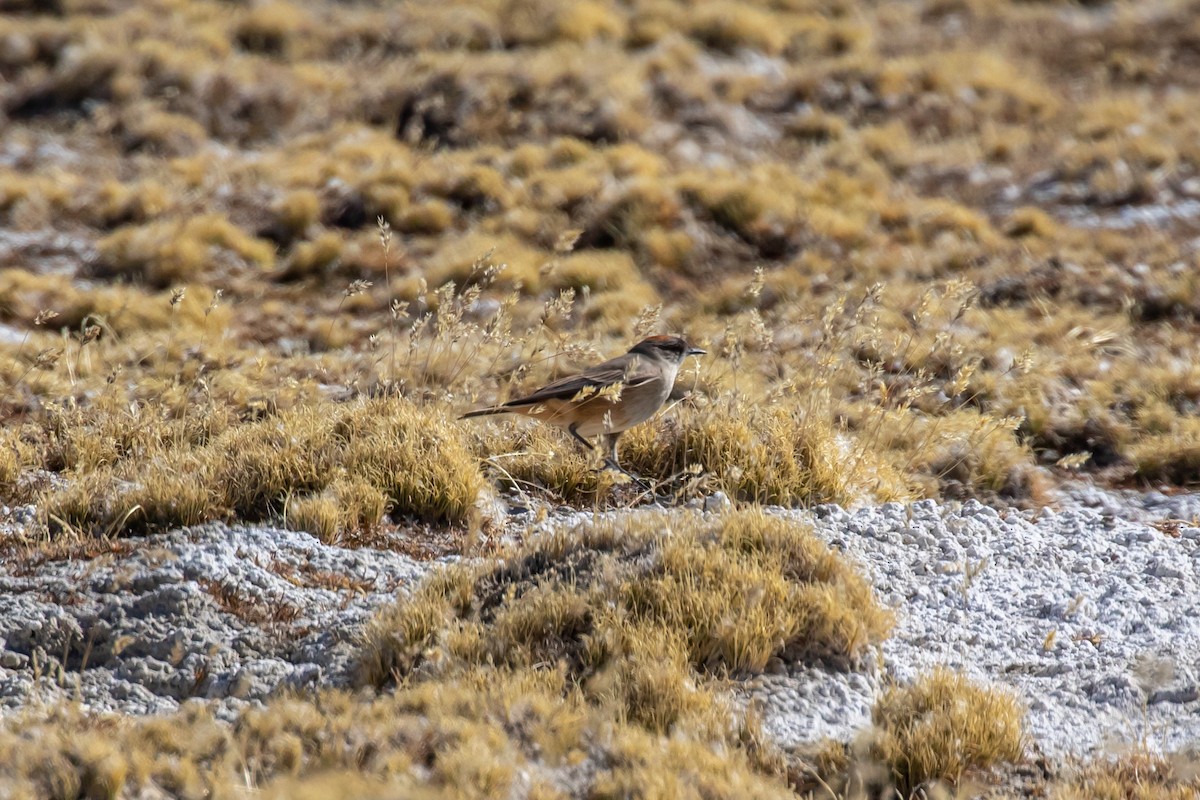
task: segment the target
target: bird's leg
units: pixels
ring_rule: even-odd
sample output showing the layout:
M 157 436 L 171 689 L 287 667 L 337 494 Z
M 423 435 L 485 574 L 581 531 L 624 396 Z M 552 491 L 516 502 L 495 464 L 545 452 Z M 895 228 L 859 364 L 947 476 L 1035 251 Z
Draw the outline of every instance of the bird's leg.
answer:
M 618 462 L 617 445 L 620 433 L 609 433 L 604 436 L 605 443 L 608 448 L 608 453 L 606 457 L 606 464 L 612 465 L 612 468 L 620 470 L 621 469 Z
M 608 448 L 608 454 L 604 456 L 604 467 L 623 473 L 646 492 L 653 492 L 652 488 L 644 479 L 621 466 L 617 459 L 617 443 L 621 432 L 605 434 L 605 442 Z M 595 451 L 596 447 L 578 432 L 576 423 L 566 428 L 570 435 L 583 447 L 590 451 Z
M 571 436 L 583 447 L 588 451 L 591 452 L 595 450 L 595 446 L 581 435 L 577 432 L 577 423 L 569 426 L 567 429 Z
M 609 468 L 624 474 L 645 491 L 652 492 L 652 488 L 646 481 L 636 474 L 631 472 L 620 465 L 617 458 L 617 443 L 621 433 L 613 433 L 605 434 L 605 442 L 608 447 L 608 454 L 605 458 L 605 466 Z

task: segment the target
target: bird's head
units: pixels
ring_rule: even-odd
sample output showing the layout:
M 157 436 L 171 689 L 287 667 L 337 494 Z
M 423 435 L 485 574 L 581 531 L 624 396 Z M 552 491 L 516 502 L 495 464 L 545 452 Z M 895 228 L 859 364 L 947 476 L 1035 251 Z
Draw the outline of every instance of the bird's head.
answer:
M 655 335 L 642 340 L 628 351 L 632 354 L 637 354 L 662 360 L 672 364 L 679 365 L 687 356 L 707 354 L 705 350 L 693 347 L 682 337 L 670 335 Z

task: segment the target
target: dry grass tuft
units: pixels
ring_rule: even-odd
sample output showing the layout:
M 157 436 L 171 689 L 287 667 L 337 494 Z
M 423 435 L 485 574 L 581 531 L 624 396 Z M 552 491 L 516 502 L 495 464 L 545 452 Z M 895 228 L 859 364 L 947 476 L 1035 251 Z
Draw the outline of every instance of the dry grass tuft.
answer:
M 972 410 L 961 410 L 944 416 L 903 420 L 897 415 L 887 415 L 876 433 L 878 444 L 896 453 L 901 474 L 915 475 L 924 486 L 924 494 L 962 499 L 973 497 L 991 501 L 1039 500 L 1043 494 L 1043 479 L 1036 470 L 1029 449 L 1013 433 L 1019 421 L 1015 418 L 1001 419 L 991 418 Z
M 864 580 L 799 525 L 754 511 L 710 520 L 676 513 L 664 523 L 660 515 L 637 515 L 588 525 L 539 540 L 490 565 L 450 567 L 432 578 L 415 596 L 382 613 L 373 623 L 364 646 L 360 680 L 372 686 L 428 674 L 449 675 L 482 663 L 521 669 L 558 664 L 589 694 L 620 699 L 627 715 L 668 728 L 690 705 L 681 686 L 691 681 L 691 672 L 744 674 L 762 671 L 771 659 L 822 661 L 852 665 L 891 628 L 890 615 L 878 606 Z
M 166 288 L 176 283 L 197 281 L 222 258 L 236 259 L 233 266 L 263 269 L 273 267 L 276 251 L 271 243 L 252 237 L 219 215 L 196 216 L 184 222 L 155 222 L 139 227 L 124 227 L 98 243 L 99 257 L 93 268 L 94 274 L 102 277 L 125 276 L 138 279 L 156 288 Z
M 1047 796 L 1054 800 L 1185 800 L 1196 797 L 1200 789 L 1200 771 L 1195 753 L 1165 755 L 1140 750 L 1113 758 L 1101 758 L 1092 763 L 1084 765 L 1067 779 L 1058 781 L 1051 788 Z
M 41 465 L 74 477 L 65 486 L 48 488 L 35 496 L 50 529 L 111 534 L 178 527 L 233 516 L 257 521 L 281 515 L 293 526 L 333 542 L 339 534 L 373 528 L 387 510 L 399 517 L 460 526 L 473 520 L 486 483 L 462 433 L 439 408 L 419 406 L 400 398 L 381 398 L 336 405 L 302 406 L 265 419 L 216 431 L 198 430 L 194 439 L 182 439 L 188 421 L 61 411 L 41 453 Z
M 911 497 L 906 481 L 887 462 L 837 431 L 827 421 L 784 408 L 719 403 L 708 409 L 679 411 L 654 425 L 635 430 L 622 443 L 622 456 L 630 469 L 666 482 L 697 468 L 729 496 L 751 502 L 795 506 L 830 502 L 850 505 L 870 500 L 889 501 Z
M 911 686 L 887 688 L 877 699 L 872 714 L 873 727 L 861 733 L 853 743 L 824 740 L 796 754 L 789 768 L 795 777 L 794 788 L 805 796 L 826 798 L 975 796 L 980 787 L 971 784 L 972 777 L 990 769 L 1021 764 L 1024 754 L 1023 711 L 1010 691 L 980 686 L 960 674 L 941 668 L 918 677 Z M 1049 787 L 1041 783 L 1032 790 L 1042 797 Z M 1031 789 L 1027 784 L 1020 789 L 1022 797 Z
M 342 464 L 350 475 L 362 479 L 381 490 L 399 513 L 410 514 L 432 521 L 463 521 L 469 517 L 484 487 L 482 477 L 459 428 L 451 423 L 442 409 L 417 406 L 405 400 L 383 399 L 369 401 L 340 417 L 335 435 L 347 437 Z
M 564 688 L 561 675 L 476 670 L 451 680 L 408 687 L 368 701 L 329 691 L 307 699 L 279 699 L 261 708 L 246 709 L 233 726 L 217 722 L 198 707 L 163 718 L 91 717 L 69 707 L 11 717 L 0 725 L 0 757 L 9 768 L 0 777 L 0 791 L 16 796 L 111 797 L 158 792 L 183 797 L 237 795 L 249 784 L 267 797 L 325 797 L 335 791 L 361 797 L 487 798 L 517 794 L 533 797 L 610 796 L 650 790 L 676 796 L 791 798 L 783 780 L 758 769 L 728 724 L 717 734 L 684 730 L 669 739 L 610 716 Z
M 283 513 L 285 526 L 291 530 L 309 532 L 325 543 L 335 543 L 338 531 L 342 524 L 342 515 L 336 499 L 329 492 L 318 495 L 303 495 L 290 498 L 286 501 Z
M 519 422 L 515 424 L 477 425 L 474 429 L 476 451 L 482 460 L 485 471 L 502 487 L 528 492 L 543 493 L 570 503 L 591 506 L 606 499 L 616 479 L 611 472 L 599 470 L 595 458 L 589 458 L 577 444 L 558 431 L 544 426 Z
M 1191 486 L 1200 483 L 1200 419 L 1178 420 L 1170 432 L 1149 436 L 1129 448 L 1129 459 L 1140 477 L 1151 480 L 1186 486 Z
M 1008 692 L 975 684 L 964 676 L 944 669 L 939 669 L 917 679 L 911 686 L 889 688 L 878 700 L 871 716 L 875 727 L 870 736 L 870 754 L 888 766 L 897 791 L 903 796 L 909 796 L 920 787 L 933 782 L 956 784 L 970 770 L 1019 761 L 1024 753 L 1023 711 L 1014 697 Z

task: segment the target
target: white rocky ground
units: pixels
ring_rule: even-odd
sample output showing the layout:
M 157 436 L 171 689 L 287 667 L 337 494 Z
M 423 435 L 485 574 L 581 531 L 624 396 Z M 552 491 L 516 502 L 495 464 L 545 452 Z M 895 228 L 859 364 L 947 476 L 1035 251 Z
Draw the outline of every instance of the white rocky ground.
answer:
M 1003 514 L 974 502 L 948 508 L 928 500 L 908 506 L 893 504 L 850 512 L 832 505 L 796 514 L 812 520 L 823 538 L 864 565 L 884 602 L 896 609 L 898 626 L 882 653 L 886 673 L 904 681 L 939 664 L 959 668 L 980 679 L 1015 688 L 1028 707 L 1028 725 L 1034 741 L 1044 752 L 1083 754 L 1143 741 L 1170 751 L 1200 745 L 1200 526 L 1148 524 L 1157 511 L 1160 520 L 1193 519 L 1197 497 L 1169 499 L 1158 496 L 1135 501 L 1127 510 L 1138 522 L 1083 508 L 1037 514 Z M 833 675 L 816 669 L 783 676 L 763 676 L 751 693 L 763 702 L 768 729 L 784 742 L 802 742 L 818 732 L 841 736 L 867 724 L 876 681 L 859 675 Z
M 847 738 L 866 725 L 874 692 L 889 675 L 905 680 L 938 664 L 960 667 L 979 678 L 1013 687 L 1025 701 L 1033 740 L 1045 752 L 1083 754 L 1145 738 L 1154 746 L 1174 750 L 1200 743 L 1200 526 L 1200 496 L 1116 494 L 1081 487 L 1064 496 L 1058 512 L 1004 514 L 976 503 L 892 505 L 847 511 L 833 505 L 787 513 L 810 521 L 832 546 L 851 555 L 866 569 L 884 601 L 897 610 L 898 626 L 871 675 L 802 669 L 755 678 L 745 692 L 762 703 L 768 729 L 783 743 L 814 741 L 828 735 Z M 143 713 L 169 710 L 188 697 L 210 698 L 226 718 L 279 688 L 345 684 L 355 635 L 374 610 L 417 582 L 430 566 L 391 552 L 326 546 L 304 534 L 271 529 L 210 525 L 151 538 L 130 555 L 82 562 L 52 562 L 25 571 L 0 563 L 0 709 L 63 695 L 75 696 L 91 707 Z
M 78 699 L 93 709 L 146 713 L 170 711 L 188 697 L 215 699 L 219 715 L 231 720 L 247 702 L 260 701 L 277 689 L 347 684 L 357 635 L 374 611 L 417 582 L 431 566 L 390 551 L 329 547 L 308 534 L 263 527 L 235 527 L 213 524 L 148 538 L 131 555 L 46 563 L 27 575 L 4 574 L 11 565 L 0 564 L 0 708 L 65 697 Z

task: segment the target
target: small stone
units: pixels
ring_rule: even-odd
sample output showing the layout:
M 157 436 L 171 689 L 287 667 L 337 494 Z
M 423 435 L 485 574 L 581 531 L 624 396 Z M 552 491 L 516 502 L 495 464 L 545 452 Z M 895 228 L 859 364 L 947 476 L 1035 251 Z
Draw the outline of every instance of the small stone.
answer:
M 732 503 L 723 491 L 718 491 L 705 498 L 704 503 L 704 511 L 708 513 L 715 513 L 727 511 L 732 507 Z
M 29 660 L 27 656 L 10 651 L 6 651 L 0 654 L 0 667 L 12 669 L 22 669 L 27 665 Z

